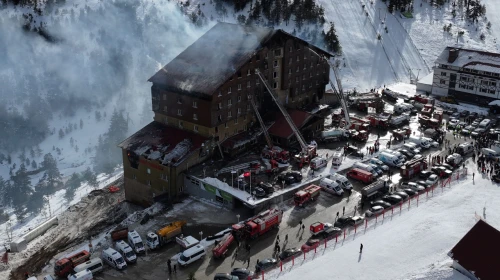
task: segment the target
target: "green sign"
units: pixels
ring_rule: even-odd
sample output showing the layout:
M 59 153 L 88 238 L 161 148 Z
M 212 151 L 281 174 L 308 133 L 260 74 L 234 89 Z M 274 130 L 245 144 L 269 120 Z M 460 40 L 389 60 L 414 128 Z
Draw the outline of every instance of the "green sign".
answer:
M 219 190 L 221 196 L 226 200 L 230 202 L 232 202 L 233 198 L 234 197 L 230 194 L 221 190 Z
M 225 200 L 229 202 L 232 202 L 233 200 L 233 196 L 230 194 L 224 191 L 220 190 L 213 186 L 209 184 L 202 182 L 202 189 L 221 197 Z
M 205 190 L 214 194 L 218 193 L 217 192 L 217 189 L 213 186 L 210 185 L 206 183 L 203 183 L 203 186 Z

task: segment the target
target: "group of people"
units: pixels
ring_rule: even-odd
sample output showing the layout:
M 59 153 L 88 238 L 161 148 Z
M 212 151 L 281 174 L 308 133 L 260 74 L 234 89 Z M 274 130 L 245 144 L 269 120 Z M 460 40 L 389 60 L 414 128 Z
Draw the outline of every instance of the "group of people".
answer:
M 372 155 L 379 150 L 379 146 L 380 144 L 377 139 L 377 141 L 375 141 L 374 146 L 370 146 L 368 147 L 367 145 L 366 149 L 367 147 L 367 153 L 370 155 Z

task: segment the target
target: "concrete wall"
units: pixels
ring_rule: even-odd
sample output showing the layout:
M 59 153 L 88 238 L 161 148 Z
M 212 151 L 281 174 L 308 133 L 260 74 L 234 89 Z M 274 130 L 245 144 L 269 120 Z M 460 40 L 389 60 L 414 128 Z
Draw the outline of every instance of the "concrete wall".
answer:
M 454 261 L 453 264 L 453 268 L 454 268 L 466 276 L 473 280 L 478 280 L 478 278 L 476 277 L 466 269 L 459 264 L 458 262 Z

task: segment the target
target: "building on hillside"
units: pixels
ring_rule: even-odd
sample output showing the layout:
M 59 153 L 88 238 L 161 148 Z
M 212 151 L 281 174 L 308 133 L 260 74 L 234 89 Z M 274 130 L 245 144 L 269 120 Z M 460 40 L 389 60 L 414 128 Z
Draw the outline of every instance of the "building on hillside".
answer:
M 432 94 L 440 96 L 451 96 L 457 100 L 485 105 L 492 101 L 500 98 L 500 54 L 482 51 L 450 47 L 447 47 L 440 55 L 435 62 L 432 84 Z
M 317 116 L 305 111 L 293 109 L 289 109 L 288 112 L 296 126 L 301 132 L 305 139 L 309 139 L 313 140 L 324 128 L 324 118 Z M 275 119 L 276 120 L 272 126 L 268 130 L 270 137 L 274 143 L 282 147 L 289 147 L 298 145 L 297 139 L 284 117 L 280 112 Z
M 498 279 L 500 274 L 500 270 L 498 253 L 500 250 L 500 231 L 499 231 L 481 219 L 472 227 L 472 228 L 455 246 L 447 255 L 454 260 L 453 267 L 471 279 L 479 280 L 489 280 Z
M 251 98 L 263 115 L 279 110 L 256 73 L 256 69 L 263 75 L 281 103 L 288 108 L 298 108 L 309 105 L 323 98 L 330 71 L 328 63 L 316 54 L 329 58 L 333 55 L 283 31 L 253 26 L 244 26 L 226 23 L 218 23 L 150 78 L 152 103 L 154 122 L 145 127 L 118 145 L 123 149 L 125 185 L 126 196 L 128 200 L 145 204 L 153 202 L 155 196 L 167 196 L 171 199 L 182 191 L 182 181 L 180 177 L 186 167 L 205 159 L 214 153 L 220 151 L 233 156 L 240 153 L 256 142 L 259 135 L 255 114 L 250 102 Z M 173 162 L 163 160 L 178 146 L 187 152 L 181 156 L 176 157 Z M 184 145 L 185 139 L 189 139 L 189 150 Z M 168 182 L 163 177 L 168 178 Z

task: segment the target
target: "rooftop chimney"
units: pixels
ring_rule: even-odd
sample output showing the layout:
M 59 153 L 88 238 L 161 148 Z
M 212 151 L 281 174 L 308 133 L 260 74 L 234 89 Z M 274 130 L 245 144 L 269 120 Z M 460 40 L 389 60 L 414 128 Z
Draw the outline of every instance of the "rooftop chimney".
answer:
M 457 49 L 449 49 L 449 53 L 448 60 L 449 63 L 453 63 L 458 57 L 459 53 L 459 50 Z

